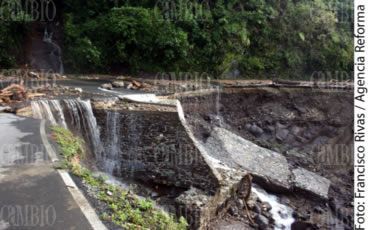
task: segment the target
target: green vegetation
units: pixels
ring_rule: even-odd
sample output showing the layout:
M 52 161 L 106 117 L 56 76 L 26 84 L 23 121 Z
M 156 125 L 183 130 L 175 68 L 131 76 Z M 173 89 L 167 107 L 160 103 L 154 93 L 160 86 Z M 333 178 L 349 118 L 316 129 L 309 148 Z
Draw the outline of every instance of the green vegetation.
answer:
M 62 154 L 67 161 L 69 162 L 75 157 L 83 157 L 84 152 L 84 148 L 83 147 L 84 143 L 82 139 L 74 136 L 72 132 L 64 128 L 57 126 L 56 126 L 52 128 L 52 130 L 57 142 L 60 147 Z
M 234 70 L 238 70 L 241 77 L 249 77 L 253 78 L 274 76 L 307 79 L 316 71 L 343 71 L 349 74 L 352 70 L 353 52 L 352 42 L 353 2 L 349 0 L 283 0 L 279 1 L 267 0 L 253 0 L 249 1 L 233 0 L 148 0 L 86 1 L 64 0 L 62 14 L 64 28 L 63 58 L 67 71 L 75 73 L 101 72 L 102 73 L 128 71 L 135 74 L 139 71 L 152 72 L 203 72 L 215 77 L 225 77 Z M 0 22 L 0 63 L 12 64 L 14 59 L 9 48 L 14 46 L 14 42 L 3 36 L 14 23 Z M 11 31 L 11 37 L 22 37 L 15 32 Z
M 83 143 L 81 139 L 73 135 L 70 131 L 60 127 L 53 127 L 52 129 L 55 138 L 60 147 L 62 153 L 65 159 L 64 165 L 75 175 L 80 177 L 85 183 L 92 187 L 93 191 L 97 191 L 96 198 L 107 206 L 107 211 L 101 214 L 101 219 L 112 222 L 126 229 L 159 229 L 182 230 L 187 229 L 187 224 L 185 218 L 181 218 L 177 222 L 174 217 L 154 207 L 154 201 L 147 199 L 141 199 L 131 193 L 117 186 L 114 186 L 106 183 L 103 177 L 94 177 L 90 171 L 82 166 L 79 160 L 84 156 Z
M 252 77 L 277 75 L 298 78 L 308 77 L 315 71 L 343 71 L 350 72 L 352 68 L 352 39 L 351 31 L 352 15 L 351 0 L 332 1 L 316 0 L 311 1 L 301 0 L 296 1 L 290 0 L 277 1 L 265 0 L 242 1 L 236 0 L 226 1 L 222 0 L 208 1 L 176 0 L 161 0 L 117 1 L 116 7 L 104 1 L 100 1 L 81 5 L 80 1 L 69 0 L 66 4 L 67 17 L 65 30 L 66 38 L 66 63 L 76 71 L 99 71 L 114 70 L 118 65 L 135 73 L 140 70 L 151 72 L 164 71 L 168 72 L 185 71 L 205 72 L 213 76 L 223 76 L 234 69 L 238 69 L 243 77 Z

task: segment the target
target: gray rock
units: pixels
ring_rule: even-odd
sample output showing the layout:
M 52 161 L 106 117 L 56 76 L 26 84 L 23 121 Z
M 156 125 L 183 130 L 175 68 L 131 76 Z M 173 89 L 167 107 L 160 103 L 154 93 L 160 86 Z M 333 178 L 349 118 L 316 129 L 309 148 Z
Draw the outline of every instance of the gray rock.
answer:
M 255 213 L 261 214 L 261 212 L 262 212 L 260 207 L 257 205 L 255 205 L 252 209 L 252 211 L 257 212 Z
M 276 132 L 276 139 L 281 142 L 285 140 L 287 137 L 289 133 L 290 132 L 286 129 L 278 129 Z
M 305 153 L 297 151 L 298 150 L 292 149 L 287 151 L 286 150 L 286 155 L 291 157 L 295 157 L 300 159 L 305 158 L 306 158 L 306 157 Z
M 272 213 L 270 212 L 264 211 L 260 212 L 262 213 L 262 215 L 271 220 L 273 220 Z
M 292 171 L 294 176 L 294 182 L 293 180 L 294 187 L 310 193 L 322 199 L 326 200 L 328 199 L 328 195 L 330 184 L 330 180 L 327 179 L 315 173 L 309 171 L 302 168 L 297 168 Z
M 40 77 L 38 73 L 34 72 L 33 73 L 32 71 L 28 73 L 28 76 L 31 78 L 35 79 L 39 79 Z
M 244 208 L 244 201 L 241 199 L 237 199 L 236 203 L 238 208 L 240 209 Z M 249 205 L 248 206 L 249 208 Z
M 293 126 L 291 129 L 292 134 L 297 135 L 300 133 L 301 129 L 301 128 L 297 126 Z
M 121 88 L 125 86 L 125 82 L 123 81 L 113 81 L 112 84 L 113 87 L 117 88 Z
M 129 83 L 126 87 L 126 89 L 134 89 L 134 85 L 131 83 Z
M 271 134 L 275 133 L 275 127 L 271 125 L 268 125 L 266 129 L 265 129 L 267 133 Z
M 255 136 L 258 137 L 262 135 L 264 131 L 260 127 L 255 124 L 251 125 L 249 125 L 247 126 L 247 130 Z
M 314 137 L 314 133 L 313 135 L 312 131 L 308 130 L 303 133 L 303 137 L 307 139 L 312 139 Z
M 267 202 L 262 202 L 261 206 L 264 212 L 265 211 L 270 211 L 272 209 L 271 205 Z
M 81 93 L 83 92 L 83 89 L 81 88 L 74 88 L 74 91 Z
M 265 228 L 269 225 L 269 221 L 268 218 L 262 215 L 258 215 L 256 219 L 256 223 L 259 225 L 259 229 L 267 229 Z
M 289 181 L 291 174 L 288 163 L 285 157 L 278 153 L 261 147 L 225 129 L 215 127 L 210 136 L 207 140 L 205 146 L 208 154 L 224 163 L 231 168 L 241 168 L 251 173 L 254 177 L 264 181 L 271 190 L 289 190 L 291 186 Z
M 3 106 L 0 106 L 0 113 L 9 111 L 12 109 L 8 106 L 4 106 L 6 107 Z
M 237 207 L 233 206 L 231 206 L 228 210 L 229 214 L 233 216 L 237 216 L 238 215 L 238 211 Z
M 281 212 L 279 209 L 278 214 L 279 214 L 281 218 L 286 219 L 290 216 L 286 213 L 284 212 Z
M 101 88 L 109 90 L 112 90 L 113 88 L 112 84 L 108 83 L 104 83 L 106 84 L 102 84 L 101 87 Z
M 156 192 L 152 192 L 151 194 L 151 198 L 155 198 L 153 199 L 160 197 L 160 195 Z
M 321 207 L 317 206 L 314 208 L 314 212 L 320 214 L 324 213 L 324 211 Z

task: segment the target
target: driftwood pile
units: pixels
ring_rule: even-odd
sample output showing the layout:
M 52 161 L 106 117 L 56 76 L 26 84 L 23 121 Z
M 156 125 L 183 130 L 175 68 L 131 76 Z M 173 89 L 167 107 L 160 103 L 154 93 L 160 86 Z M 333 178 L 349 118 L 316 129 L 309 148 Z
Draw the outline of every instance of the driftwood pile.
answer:
M 40 93 L 32 93 L 28 92 L 24 86 L 20 84 L 11 84 L 5 88 L 0 90 L 0 104 L 10 104 L 14 102 L 18 102 L 33 98 L 36 97 L 43 96 L 46 94 Z

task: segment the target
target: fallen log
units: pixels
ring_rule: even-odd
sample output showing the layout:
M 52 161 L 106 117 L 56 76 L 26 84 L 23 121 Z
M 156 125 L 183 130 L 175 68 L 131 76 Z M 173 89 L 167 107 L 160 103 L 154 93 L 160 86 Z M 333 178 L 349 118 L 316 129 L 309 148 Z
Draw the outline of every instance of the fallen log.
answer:
M 32 93 L 27 95 L 29 99 L 32 99 L 36 97 L 42 97 L 47 95 L 44 93 Z

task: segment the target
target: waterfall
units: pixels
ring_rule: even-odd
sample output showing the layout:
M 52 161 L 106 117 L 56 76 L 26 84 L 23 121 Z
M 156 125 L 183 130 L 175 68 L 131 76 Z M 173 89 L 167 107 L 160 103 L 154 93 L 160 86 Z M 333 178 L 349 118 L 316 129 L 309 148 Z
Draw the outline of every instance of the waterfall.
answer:
M 221 113 L 221 103 L 220 105 L 221 99 L 221 93 L 220 86 L 217 86 L 216 103 L 216 119 L 217 117 L 219 127 L 222 127 L 223 119 Z
M 40 119 L 44 119 L 48 121 L 53 125 L 59 125 L 65 128 L 69 128 L 71 130 L 79 132 L 83 136 L 85 140 L 90 146 L 97 159 L 100 159 L 103 150 L 100 139 L 100 134 L 96 119 L 93 113 L 91 105 L 90 100 L 73 99 L 66 99 L 62 100 L 44 100 L 32 101 L 31 104 L 32 109 L 34 118 Z
M 31 104 L 32 109 L 34 117 L 34 118 L 41 119 L 45 119 L 49 121 L 52 125 L 59 125 L 65 128 L 67 128 L 63 111 L 59 100 L 48 100 L 50 101 L 45 100 L 41 100 L 39 101 L 32 101 Z
M 105 130 L 108 130 L 105 141 L 101 140 L 99 128 L 91 106 L 90 100 L 72 99 L 65 99 L 61 100 L 44 100 L 32 101 L 31 104 L 34 118 L 47 120 L 53 125 L 59 125 L 65 128 L 67 128 L 80 134 L 89 145 L 96 158 L 97 161 L 105 172 L 111 175 L 116 175 L 120 172 L 118 167 L 120 162 L 119 157 L 122 150 L 120 145 L 121 135 L 121 117 L 120 113 L 113 111 L 107 111 Z
M 120 130 L 121 126 L 120 122 L 121 116 L 118 112 L 114 111 L 107 111 L 106 122 L 107 138 L 105 150 L 106 150 L 103 159 L 103 167 L 105 171 L 111 175 L 113 175 L 117 174 L 118 170 L 117 169 L 119 161 L 119 157 L 121 152 L 120 142 L 121 136 Z

